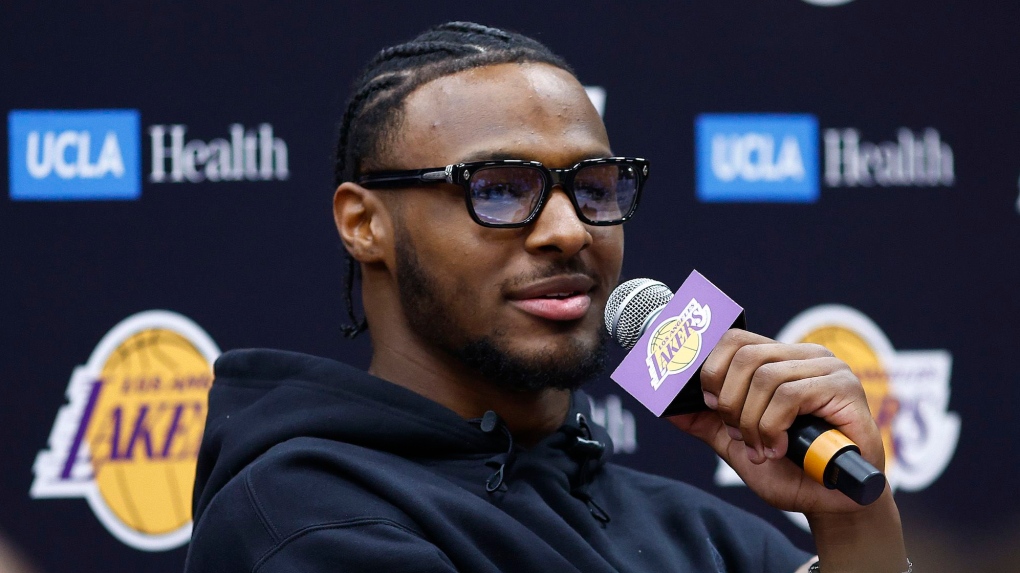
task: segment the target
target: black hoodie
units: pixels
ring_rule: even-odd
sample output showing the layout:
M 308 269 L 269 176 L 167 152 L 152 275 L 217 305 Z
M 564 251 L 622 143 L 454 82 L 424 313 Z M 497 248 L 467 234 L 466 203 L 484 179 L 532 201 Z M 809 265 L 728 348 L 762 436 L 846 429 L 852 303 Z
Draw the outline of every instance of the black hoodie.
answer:
M 529 450 L 516 445 L 495 413 L 466 421 L 450 410 L 408 390 L 335 361 L 277 350 L 228 351 L 216 363 L 207 424 L 198 462 L 194 498 L 195 527 L 186 565 L 187 572 L 461 571 L 608 572 L 613 571 L 792 572 L 809 558 L 767 523 L 690 486 L 607 463 L 612 447 L 605 430 L 589 422 L 588 398 L 576 391 L 564 426 Z

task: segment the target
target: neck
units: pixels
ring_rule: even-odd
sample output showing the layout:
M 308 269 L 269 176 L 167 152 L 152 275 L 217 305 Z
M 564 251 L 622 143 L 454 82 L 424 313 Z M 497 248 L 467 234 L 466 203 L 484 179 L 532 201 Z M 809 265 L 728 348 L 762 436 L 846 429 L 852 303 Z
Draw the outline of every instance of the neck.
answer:
M 483 379 L 477 372 L 444 353 L 423 349 L 415 345 L 391 344 L 373 337 L 374 351 L 369 373 L 411 390 L 452 410 L 465 419 L 481 417 L 486 411 L 493 410 L 502 418 L 517 442 L 525 446 L 531 446 L 557 430 L 564 421 L 569 408 L 570 391 L 549 389 L 532 392 L 518 392 L 503 388 L 491 381 Z

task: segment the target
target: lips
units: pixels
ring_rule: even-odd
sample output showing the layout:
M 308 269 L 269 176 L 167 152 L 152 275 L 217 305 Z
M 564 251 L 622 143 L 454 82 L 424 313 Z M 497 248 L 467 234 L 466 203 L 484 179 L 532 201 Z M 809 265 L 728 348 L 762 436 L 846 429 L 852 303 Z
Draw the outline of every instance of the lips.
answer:
M 590 291 L 595 287 L 595 280 L 585 275 L 576 274 L 548 278 L 534 282 L 512 292 L 508 297 L 511 304 L 524 312 L 540 318 L 556 321 L 568 321 L 577 320 L 584 317 L 591 304 Z

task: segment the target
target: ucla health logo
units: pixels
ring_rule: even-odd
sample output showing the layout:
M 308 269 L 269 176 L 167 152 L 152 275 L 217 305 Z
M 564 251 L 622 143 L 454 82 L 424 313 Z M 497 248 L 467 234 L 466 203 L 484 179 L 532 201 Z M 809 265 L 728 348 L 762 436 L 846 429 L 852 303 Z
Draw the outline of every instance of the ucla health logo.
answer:
M 815 202 L 819 196 L 818 165 L 818 122 L 812 115 L 750 114 L 702 114 L 696 119 L 696 189 L 699 200 L 707 202 L 737 201 L 756 202 Z
M 668 376 L 686 371 L 696 360 L 702 347 L 701 334 L 709 327 L 711 320 L 711 310 L 707 304 L 703 306 L 692 298 L 680 315 L 668 318 L 658 326 L 649 339 L 646 362 L 650 376 L 650 383 L 656 391 Z
M 31 498 L 84 498 L 100 522 L 120 541 L 139 550 L 166 551 L 189 541 L 192 527 L 191 503 L 197 456 L 205 425 L 208 392 L 212 382 L 212 365 L 220 351 L 215 343 L 203 329 L 183 315 L 157 309 L 135 314 L 119 323 L 103 337 L 85 365 L 75 368 L 66 391 L 67 404 L 60 408 L 48 439 L 48 448 L 40 451 L 33 466 L 34 479 L 30 491 Z
M 13 110 L 8 115 L 10 182 L 10 197 L 14 200 L 78 200 L 137 199 L 141 194 L 140 117 L 138 110 L 122 109 L 100 110 Z

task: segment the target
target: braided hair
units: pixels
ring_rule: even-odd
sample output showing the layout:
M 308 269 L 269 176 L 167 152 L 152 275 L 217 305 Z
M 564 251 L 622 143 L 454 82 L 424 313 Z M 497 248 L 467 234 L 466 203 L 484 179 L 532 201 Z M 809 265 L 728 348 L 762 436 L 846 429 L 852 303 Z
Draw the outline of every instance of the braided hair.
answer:
M 435 79 L 473 68 L 505 63 L 546 63 L 574 74 L 566 63 L 538 41 L 519 34 L 468 22 L 451 22 L 431 28 L 409 42 L 382 49 L 370 62 L 355 84 L 342 119 L 337 143 L 334 168 L 335 186 L 355 179 L 365 164 L 382 157 L 398 126 L 405 98 L 417 88 Z M 341 326 L 345 337 L 352 338 L 368 328 L 366 319 L 355 317 L 353 294 L 358 266 L 352 256 L 344 250 L 344 299 L 350 323 Z

